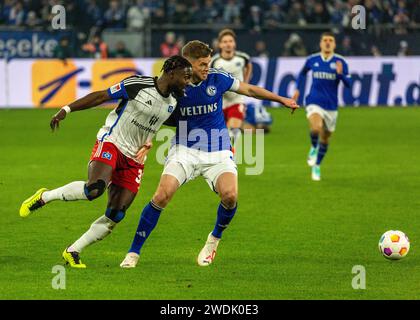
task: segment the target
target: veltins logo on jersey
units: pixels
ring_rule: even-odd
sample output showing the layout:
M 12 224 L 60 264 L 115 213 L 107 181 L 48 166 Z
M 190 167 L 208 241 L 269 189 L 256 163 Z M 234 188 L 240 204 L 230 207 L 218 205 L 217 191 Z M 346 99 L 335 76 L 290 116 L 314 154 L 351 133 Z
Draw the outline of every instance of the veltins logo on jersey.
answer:
M 206 90 L 207 94 L 210 96 L 214 96 L 217 92 L 217 90 L 215 86 L 208 86 Z
M 108 152 L 103 152 L 101 156 L 101 157 L 105 159 L 110 160 L 112 159 L 112 154 Z
M 174 108 L 173 106 L 169 106 L 168 108 L 168 112 L 171 113 L 173 112 Z

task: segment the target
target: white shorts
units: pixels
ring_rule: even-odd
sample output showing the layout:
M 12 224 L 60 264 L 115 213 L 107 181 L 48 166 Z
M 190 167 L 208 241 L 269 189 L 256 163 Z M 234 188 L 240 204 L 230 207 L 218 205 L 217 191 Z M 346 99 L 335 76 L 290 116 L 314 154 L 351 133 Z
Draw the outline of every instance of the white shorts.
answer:
M 173 175 L 181 185 L 189 181 L 193 180 L 200 175 L 203 176 L 211 189 L 216 192 L 215 188 L 218 177 L 223 173 L 230 172 L 237 175 L 237 166 L 233 159 L 233 155 L 230 150 L 226 150 L 214 152 L 208 152 L 186 147 L 187 146 L 177 144 L 170 148 L 164 167 L 163 174 Z M 181 165 L 182 169 L 178 166 L 173 164 L 174 162 Z
M 318 114 L 322 117 L 324 125 L 324 128 L 328 130 L 330 132 L 334 132 L 336 127 L 336 123 L 338 115 L 338 111 L 336 111 L 326 110 L 317 105 L 313 104 L 309 104 L 306 108 L 307 117 L 309 120 L 309 117 L 313 114 Z

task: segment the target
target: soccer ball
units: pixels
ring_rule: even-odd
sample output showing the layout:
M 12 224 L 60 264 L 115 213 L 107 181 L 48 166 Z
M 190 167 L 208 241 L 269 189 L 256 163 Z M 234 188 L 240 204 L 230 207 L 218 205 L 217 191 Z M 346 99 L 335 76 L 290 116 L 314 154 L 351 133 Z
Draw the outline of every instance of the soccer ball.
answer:
M 410 242 L 407 236 L 403 232 L 396 230 L 391 230 L 384 233 L 380 239 L 378 245 L 380 251 L 384 257 L 388 259 L 397 260 L 401 259 L 406 256 L 409 251 L 410 247 Z

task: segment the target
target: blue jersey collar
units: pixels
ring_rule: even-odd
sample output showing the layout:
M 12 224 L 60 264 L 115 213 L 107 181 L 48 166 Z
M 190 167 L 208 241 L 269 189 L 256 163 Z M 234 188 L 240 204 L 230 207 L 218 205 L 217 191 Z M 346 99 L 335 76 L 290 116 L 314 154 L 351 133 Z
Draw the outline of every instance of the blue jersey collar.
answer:
M 321 58 L 324 62 L 329 62 L 334 57 L 334 53 L 327 59 L 324 58 L 321 52 L 319 54 Z

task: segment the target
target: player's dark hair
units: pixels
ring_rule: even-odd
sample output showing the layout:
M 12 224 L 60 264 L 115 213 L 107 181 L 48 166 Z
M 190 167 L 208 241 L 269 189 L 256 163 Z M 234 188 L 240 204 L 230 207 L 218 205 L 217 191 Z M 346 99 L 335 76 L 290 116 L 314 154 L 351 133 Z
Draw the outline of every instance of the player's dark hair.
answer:
M 325 36 L 333 37 L 335 40 L 335 36 L 334 33 L 333 33 L 329 31 L 327 32 L 323 32 L 321 35 L 320 39 L 321 39 Z
M 203 42 L 196 40 L 192 40 L 194 41 L 189 41 L 182 49 L 182 56 L 185 57 L 193 59 L 205 58 L 210 56 L 213 50 L 209 47 L 209 45 Z
M 235 40 L 236 38 L 236 33 L 231 29 L 224 29 L 220 31 L 218 35 L 218 41 L 221 41 L 223 37 L 227 35 L 232 36 Z
M 162 68 L 163 72 L 166 73 L 177 69 L 192 68 L 191 64 L 188 60 L 183 57 L 178 55 L 174 55 L 165 60 L 164 64 Z

